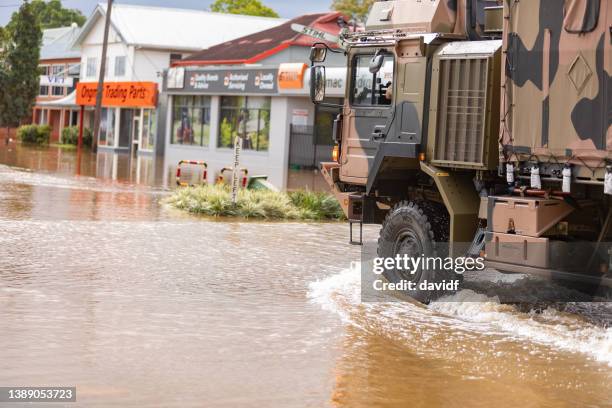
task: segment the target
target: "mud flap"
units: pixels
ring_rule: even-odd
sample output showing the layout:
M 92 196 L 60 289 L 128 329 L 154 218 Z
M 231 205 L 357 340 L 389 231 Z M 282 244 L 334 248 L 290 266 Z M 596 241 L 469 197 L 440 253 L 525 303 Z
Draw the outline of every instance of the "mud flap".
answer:
M 450 253 L 454 256 L 462 256 L 461 249 L 465 250 L 465 245 L 460 245 L 472 242 L 477 228 L 477 222 L 480 200 L 472 182 L 472 175 L 468 173 L 464 174 L 435 167 L 424 162 L 420 162 L 421 170 L 433 179 L 442 197 L 450 217 L 450 224 L 449 247 Z

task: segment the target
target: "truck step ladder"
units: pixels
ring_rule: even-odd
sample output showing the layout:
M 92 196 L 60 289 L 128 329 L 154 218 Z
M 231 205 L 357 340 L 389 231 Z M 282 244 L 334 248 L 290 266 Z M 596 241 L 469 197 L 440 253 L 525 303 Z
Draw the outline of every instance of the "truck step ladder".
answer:
M 364 196 L 361 194 L 351 194 L 349 197 L 349 209 L 348 214 L 349 230 L 350 238 L 349 243 L 352 245 L 363 245 L 363 206 Z M 353 225 L 358 223 L 359 227 L 359 241 L 355 241 L 353 235 Z
M 350 239 L 349 242 L 352 245 L 357 245 L 362 246 L 363 244 L 363 222 L 359 220 L 349 220 Z M 359 224 L 359 241 L 355 241 L 353 238 L 353 225 L 355 224 Z

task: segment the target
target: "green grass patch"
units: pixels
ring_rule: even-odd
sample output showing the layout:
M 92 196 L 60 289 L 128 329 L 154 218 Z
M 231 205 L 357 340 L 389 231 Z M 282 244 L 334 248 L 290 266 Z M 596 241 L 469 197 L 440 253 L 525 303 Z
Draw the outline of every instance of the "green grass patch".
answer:
M 66 150 L 76 150 L 77 148 L 77 146 L 76 145 L 68 144 L 57 143 L 54 143 L 50 144 L 50 147 L 54 147 L 59 148 Z
M 315 221 L 334 220 L 341 220 L 345 218 L 344 214 L 337 200 L 329 194 L 306 191 L 299 191 L 286 193 L 263 190 L 239 190 L 236 206 L 232 204 L 230 187 L 226 185 L 202 185 L 204 186 L 180 188 L 171 196 L 165 199 L 164 202 L 176 208 L 190 213 L 216 217 L 236 217 L 252 219 L 293 220 Z

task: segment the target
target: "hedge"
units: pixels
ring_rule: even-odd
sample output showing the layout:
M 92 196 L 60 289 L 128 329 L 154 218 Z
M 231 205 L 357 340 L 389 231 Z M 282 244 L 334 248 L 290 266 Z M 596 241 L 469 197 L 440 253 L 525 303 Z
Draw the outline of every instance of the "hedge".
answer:
M 61 140 L 63 144 L 77 145 L 78 141 L 79 127 L 77 126 L 70 126 L 72 127 L 67 127 L 62 130 L 62 135 Z M 92 146 L 92 131 L 88 128 L 83 128 L 83 145 L 88 146 Z
M 17 132 L 17 136 L 23 143 L 43 145 L 49 143 L 51 132 L 51 127 L 47 125 L 25 125 L 18 128 Z

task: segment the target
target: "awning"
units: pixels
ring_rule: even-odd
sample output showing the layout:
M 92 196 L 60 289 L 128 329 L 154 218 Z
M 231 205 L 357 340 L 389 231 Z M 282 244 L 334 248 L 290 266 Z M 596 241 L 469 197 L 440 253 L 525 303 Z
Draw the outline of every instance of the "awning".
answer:
M 38 102 L 35 106 L 55 107 L 76 108 L 80 107 L 76 103 L 76 91 L 74 91 L 62 99 L 48 101 Z

